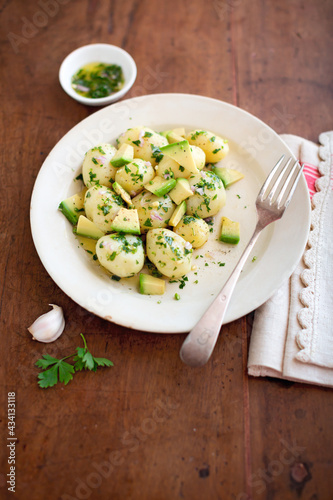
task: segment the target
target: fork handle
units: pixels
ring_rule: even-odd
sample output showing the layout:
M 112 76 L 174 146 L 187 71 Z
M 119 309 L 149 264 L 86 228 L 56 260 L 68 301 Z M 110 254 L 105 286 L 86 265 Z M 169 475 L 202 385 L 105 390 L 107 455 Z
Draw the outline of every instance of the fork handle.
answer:
M 263 227 L 257 223 L 255 230 L 248 244 L 244 250 L 236 266 L 223 287 L 217 296 L 199 321 L 187 336 L 180 350 L 180 356 L 183 362 L 190 366 L 194 367 L 203 365 L 207 362 L 211 355 L 215 346 L 225 314 L 227 308 L 234 289 L 242 269 Z

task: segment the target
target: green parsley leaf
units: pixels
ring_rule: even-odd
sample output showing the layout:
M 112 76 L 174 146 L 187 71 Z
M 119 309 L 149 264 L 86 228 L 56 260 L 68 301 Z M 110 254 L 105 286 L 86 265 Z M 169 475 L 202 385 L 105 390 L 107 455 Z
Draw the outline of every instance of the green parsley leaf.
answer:
M 81 334 L 85 346 L 82 348 L 76 348 L 77 356 L 75 356 L 74 361 L 76 361 L 75 365 L 75 369 L 80 371 L 83 369 L 87 369 L 91 371 L 96 371 L 99 366 L 113 366 L 113 363 L 109 360 L 105 358 L 96 358 L 92 355 L 88 349 L 84 336 Z
M 58 381 L 63 382 L 66 386 L 69 381 L 73 379 L 74 367 L 70 364 L 64 361 L 67 357 L 59 360 L 50 356 L 46 354 L 47 355 L 42 355 L 44 359 L 40 359 L 36 362 L 36 366 L 45 370 L 37 376 L 39 380 L 38 382 L 39 386 L 43 388 L 51 387 L 57 384 Z M 44 369 L 51 365 L 53 365 L 52 367 L 46 370 Z
M 94 359 L 91 353 L 89 352 L 90 351 L 86 352 L 82 359 L 82 360 L 84 364 L 86 369 L 93 370 L 94 368 Z
M 73 378 L 73 374 L 84 369 L 92 371 L 96 371 L 98 367 L 108 367 L 113 366 L 113 363 L 109 360 L 105 358 L 95 358 L 88 349 L 86 341 L 82 333 L 81 334 L 84 343 L 84 347 L 76 347 L 76 354 L 72 354 L 61 359 L 58 359 L 46 354 L 36 362 L 36 366 L 44 371 L 38 374 L 38 383 L 41 388 L 45 388 L 52 387 L 61 381 L 66 386 Z M 66 362 L 64 360 L 70 358 L 73 357 L 74 365 Z
M 98 358 L 94 357 L 94 360 L 97 365 L 100 366 L 104 367 L 105 366 L 107 367 L 114 366 L 113 362 L 106 358 Z

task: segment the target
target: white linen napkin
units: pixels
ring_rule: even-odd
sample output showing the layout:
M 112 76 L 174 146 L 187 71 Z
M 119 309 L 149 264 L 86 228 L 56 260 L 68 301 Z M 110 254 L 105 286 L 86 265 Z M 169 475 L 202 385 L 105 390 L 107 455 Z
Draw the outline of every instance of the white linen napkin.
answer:
M 312 204 L 311 225 L 307 248 L 297 268 L 288 281 L 264 304 L 256 310 L 250 344 L 248 363 L 248 374 L 254 376 L 271 376 L 296 381 L 322 385 L 333 387 L 333 181 L 333 132 L 327 132 L 320 135 L 319 139 L 320 145 L 315 144 L 300 137 L 289 135 L 281 136 L 300 162 L 305 164 L 304 171 L 308 186 Z

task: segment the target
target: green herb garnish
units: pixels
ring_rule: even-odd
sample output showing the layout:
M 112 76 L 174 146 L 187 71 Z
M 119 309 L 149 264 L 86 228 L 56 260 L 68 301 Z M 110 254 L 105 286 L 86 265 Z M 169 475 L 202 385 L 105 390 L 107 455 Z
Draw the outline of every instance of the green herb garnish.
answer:
M 76 347 L 76 354 L 72 354 L 61 359 L 58 359 L 46 354 L 36 362 L 36 366 L 43 370 L 38 376 L 38 385 L 42 388 L 52 387 L 61 381 L 66 386 L 73 378 L 73 376 L 77 371 L 88 370 L 96 372 L 98 367 L 109 367 L 114 365 L 109 359 L 94 357 L 87 348 L 87 344 L 85 338 L 81 332 L 81 335 L 84 343 L 84 347 Z M 74 365 L 66 362 L 65 360 L 73 357 Z

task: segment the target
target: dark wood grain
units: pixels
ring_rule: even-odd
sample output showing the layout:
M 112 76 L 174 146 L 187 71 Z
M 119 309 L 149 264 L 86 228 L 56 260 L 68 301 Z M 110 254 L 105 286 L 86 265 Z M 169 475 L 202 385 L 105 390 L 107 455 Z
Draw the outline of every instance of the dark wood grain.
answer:
M 33 245 L 29 223 L 29 209 L 32 187 L 42 162 L 59 139 L 74 125 L 94 111 L 71 100 L 60 88 L 57 75 L 60 62 L 74 48 L 92 42 L 108 42 L 123 47 L 133 55 L 138 67 L 138 79 L 127 97 L 160 92 L 184 92 L 214 97 L 240 106 L 267 122 L 278 132 L 294 133 L 316 141 L 319 134 L 332 127 L 332 60 L 331 56 L 332 2 L 322 0 L 262 1 L 258 0 L 168 1 L 128 0 L 50 1 L 45 25 L 21 34 L 28 22 L 43 23 L 41 2 L 2 1 L 0 6 L 1 22 L 1 118 L 2 132 L 1 165 L 1 381 L 1 447 L 0 498 L 12 498 L 7 490 L 6 401 L 8 391 L 17 392 L 17 496 L 20 500 L 71 499 L 133 499 L 138 500 L 203 499 L 332 499 L 332 419 L 333 393 L 328 389 L 270 379 L 247 378 L 246 366 L 252 314 L 225 326 L 212 360 L 202 369 L 192 370 L 181 363 L 177 354 L 185 336 L 148 334 L 108 323 L 81 309 L 55 285 L 42 266 Z M 43 391 L 37 387 L 35 362 L 46 350 L 44 345 L 32 341 L 26 327 L 47 310 L 49 302 L 63 306 L 66 316 L 66 333 L 54 344 L 47 346 L 48 353 L 63 357 L 78 345 L 80 331 L 84 331 L 94 354 L 111 358 L 115 365 L 112 370 L 80 374 L 67 386 Z

